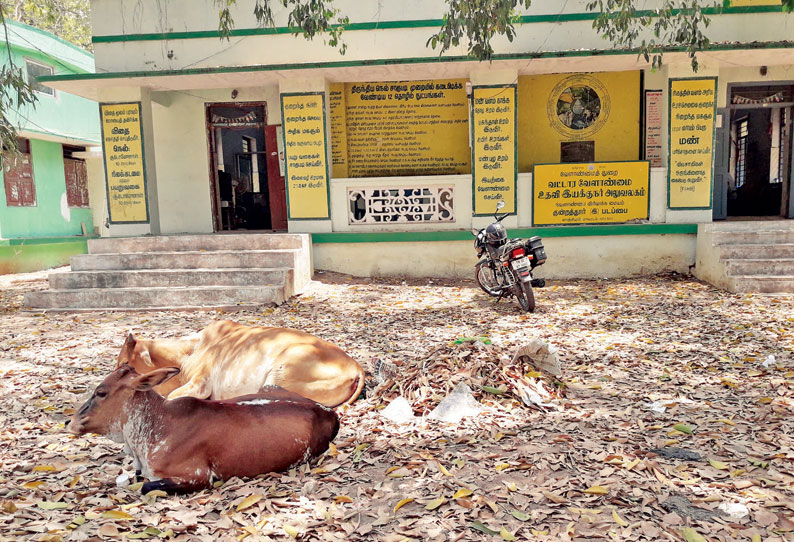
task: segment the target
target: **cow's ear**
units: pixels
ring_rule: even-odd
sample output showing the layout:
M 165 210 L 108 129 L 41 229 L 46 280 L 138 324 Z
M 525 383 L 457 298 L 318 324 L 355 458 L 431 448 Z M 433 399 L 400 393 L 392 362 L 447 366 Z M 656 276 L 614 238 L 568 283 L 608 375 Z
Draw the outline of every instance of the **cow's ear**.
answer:
M 135 391 L 146 391 L 162 384 L 179 373 L 180 369 L 177 367 L 165 367 L 139 376 L 134 380 L 131 386 Z
M 144 362 L 147 366 L 155 368 L 153 367 L 155 367 L 148 349 L 144 349 L 140 354 L 141 360 L 142 358 Z
M 132 359 L 132 357 L 137 340 L 133 333 L 131 331 L 127 337 L 118 356 L 117 361 L 117 367 L 130 363 Z

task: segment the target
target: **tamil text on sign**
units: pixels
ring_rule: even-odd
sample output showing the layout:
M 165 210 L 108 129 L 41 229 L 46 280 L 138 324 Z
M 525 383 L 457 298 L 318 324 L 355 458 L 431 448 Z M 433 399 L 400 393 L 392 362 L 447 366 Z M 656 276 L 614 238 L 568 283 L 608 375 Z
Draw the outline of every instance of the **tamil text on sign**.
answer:
M 474 87 L 473 92 L 473 121 L 472 166 L 474 215 L 493 214 L 496 210 L 498 200 L 504 200 L 505 204 L 502 212 L 516 213 L 516 180 L 517 176 L 516 161 L 516 86 L 503 86 L 501 87 Z
M 556 164 L 536 165 L 533 171 L 533 225 L 599 224 L 604 223 L 616 223 L 648 219 L 649 205 L 649 163 L 645 161 Z
M 332 85 L 331 116 L 332 141 L 334 148 L 334 176 L 366 177 L 456 174 L 467 174 L 471 171 L 468 126 L 468 107 L 464 79 L 445 80 L 405 81 L 362 83 L 344 83 L 344 94 L 339 94 L 341 85 Z
M 670 128 L 669 185 L 668 208 L 711 208 L 714 120 L 716 101 L 716 78 L 703 78 L 701 79 L 682 79 L 670 81 L 670 101 L 669 122 Z
M 109 219 L 110 223 L 148 223 L 148 210 L 141 125 L 141 110 L 140 103 L 121 103 L 119 104 L 100 104 L 100 109 L 103 140 L 103 150 L 105 161 Z
M 651 167 L 662 167 L 662 112 L 663 106 L 662 98 L 663 92 L 660 90 L 645 90 L 645 159 L 650 162 Z
M 326 142 L 324 92 L 309 94 L 282 94 L 282 114 L 285 149 L 286 177 L 288 196 L 288 213 L 290 219 L 330 219 L 328 199 L 328 176 Z

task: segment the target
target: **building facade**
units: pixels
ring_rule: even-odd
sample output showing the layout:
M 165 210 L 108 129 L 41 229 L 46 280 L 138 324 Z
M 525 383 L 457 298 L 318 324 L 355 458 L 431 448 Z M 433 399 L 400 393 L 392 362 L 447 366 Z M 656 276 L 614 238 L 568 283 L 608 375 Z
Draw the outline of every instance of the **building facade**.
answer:
M 99 172 L 101 153 L 89 151 L 100 144 L 99 118 L 95 102 L 38 83 L 38 76 L 93 73 L 93 59 L 91 54 L 44 31 L 13 21 L 7 21 L 7 33 L 0 36 L 10 47 L 3 43 L 3 63 L 11 62 L 22 69 L 37 98 L 36 104 L 16 108 L 8 113 L 9 120 L 18 128 L 20 154 L 18 158 L 5 157 L 1 174 L 4 187 L 0 200 L 0 272 L 16 272 L 66 264 L 71 254 L 85 251 L 85 234 L 93 234 L 94 220 L 89 193 L 91 181 L 101 187 L 103 176 L 89 176 L 89 170 Z
M 695 74 L 684 51 L 666 51 L 662 69 L 652 69 L 636 52 L 616 49 L 594 32 L 586 1 L 537 0 L 520 15 L 515 40 L 496 39 L 492 62 L 473 62 L 462 47 L 440 56 L 425 44 L 442 23 L 444 1 L 336 2 L 351 23 L 342 35 L 348 47 L 344 57 L 318 37 L 311 41 L 286 33 L 286 12 L 276 11 L 276 28 L 257 28 L 253 21 L 253 0 L 238 2 L 233 12 L 237 26 L 229 40 L 220 40 L 216 9 L 210 0 L 176 0 L 169 2 L 92 1 L 96 73 L 43 77 L 50 87 L 99 101 L 107 183 L 90 196 L 107 200 L 107 224 L 100 225 L 101 236 L 223 232 L 227 230 L 266 230 L 312 233 L 315 268 L 365 275 L 470 276 L 474 256 L 470 230 L 490 223 L 497 202 L 503 199 L 511 236 L 543 235 L 550 259 L 543 269 L 547 277 L 611 277 L 671 270 L 686 272 L 695 263 L 698 225 L 728 218 L 792 217 L 790 108 L 794 105 L 794 49 L 787 30 L 794 16 L 782 12 L 779 0 L 736 0 L 710 16 L 711 49 L 698 55 L 700 68 Z

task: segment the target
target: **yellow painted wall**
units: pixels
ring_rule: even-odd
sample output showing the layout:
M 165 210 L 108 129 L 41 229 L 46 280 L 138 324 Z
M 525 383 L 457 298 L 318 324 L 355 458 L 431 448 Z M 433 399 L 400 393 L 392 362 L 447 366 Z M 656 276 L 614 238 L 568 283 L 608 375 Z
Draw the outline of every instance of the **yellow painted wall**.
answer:
M 782 4 L 781 0 L 731 0 L 730 4 L 732 7 L 737 6 L 771 6 L 775 5 L 779 6 Z
M 594 161 L 626 161 L 639 159 L 640 106 L 640 71 L 576 74 L 556 74 L 518 77 L 518 166 L 520 172 L 529 172 L 534 164 L 561 163 L 561 142 L 593 141 L 595 148 Z M 597 118 L 584 121 L 587 126 L 581 129 L 572 129 L 565 125 L 567 118 L 560 119 L 558 104 L 575 102 L 577 90 L 567 92 L 571 88 L 577 89 L 584 86 L 590 87 L 599 98 L 599 112 Z

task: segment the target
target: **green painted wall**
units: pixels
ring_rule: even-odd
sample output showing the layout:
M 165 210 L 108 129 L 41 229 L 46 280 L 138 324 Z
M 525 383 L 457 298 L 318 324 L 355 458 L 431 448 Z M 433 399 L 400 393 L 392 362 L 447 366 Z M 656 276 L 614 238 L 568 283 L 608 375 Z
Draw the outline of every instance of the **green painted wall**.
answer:
M 37 205 L 30 207 L 7 206 L 4 185 L 0 182 L 0 239 L 56 237 L 82 235 L 82 222 L 89 233 L 93 232 L 92 214 L 90 209 L 68 207 L 66 200 L 62 142 L 89 147 L 101 144 L 98 108 L 96 102 L 56 90 L 54 94 L 36 93 L 38 100 L 36 104 L 7 112 L 8 119 L 17 126 L 21 136 L 27 137 L 30 141 Z M 91 73 L 94 69 L 93 55 L 48 33 L 14 21 L 7 21 L 7 34 L 0 32 L 0 42 L 7 41 L 10 46 L 13 64 L 25 71 L 25 59 L 52 67 L 55 74 L 68 75 Z M 8 258 L 16 258 L 20 249 L 16 247 L 9 256 L 7 251 L 0 253 L 0 265 L 8 264 Z M 46 260 L 54 265 L 69 262 L 61 260 Z M 0 57 L 0 63 L 8 64 L 7 54 Z M 48 251 L 56 254 L 62 252 L 63 246 Z M 39 247 L 26 252 L 48 252 Z M 39 263 L 32 268 L 41 268 Z M 0 181 L 4 174 L 0 170 Z
M 69 208 L 66 202 L 65 177 L 61 144 L 42 140 L 30 139 L 34 179 L 36 190 L 36 205 L 32 207 L 7 206 L 5 190 L 0 191 L 0 238 L 44 237 L 78 235 L 82 234 L 81 222 L 85 223 L 87 233 L 93 233 L 92 214 L 90 208 Z M 4 175 L 0 171 L 0 180 Z
M 70 257 L 77 254 L 85 254 L 87 250 L 87 239 L 39 239 L 13 242 L 5 241 L 0 241 L 0 274 L 28 272 L 68 265 Z
M 22 108 L 18 111 L 12 110 L 8 112 L 8 118 L 23 131 L 43 135 L 45 139 L 70 139 L 76 143 L 83 142 L 87 145 L 99 145 L 101 139 L 98 108 L 97 104 L 93 101 L 56 90 L 54 96 L 37 92 L 38 101 L 35 105 Z M 94 62 L 91 54 L 48 33 L 14 21 L 8 21 L 8 42 L 11 46 L 12 60 L 16 66 L 25 70 L 25 58 L 50 67 L 52 67 L 55 75 L 70 75 L 94 72 Z M 0 62 L 8 64 L 7 55 L 1 55 Z M 0 31 L 0 43 L 4 36 Z
M 8 111 L 8 118 L 22 131 L 41 135 L 48 139 L 55 137 L 67 139 L 86 146 L 96 146 L 101 143 L 98 105 L 93 101 L 60 91 L 56 91 L 54 96 L 36 92 L 38 99 L 35 105 L 26 106 L 18 110 Z M 13 56 L 15 65 L 25 70 L 25 58 L 54 68 L 57 74 L 71 74 L 54 60 L 40 53 L 14 49 Z

